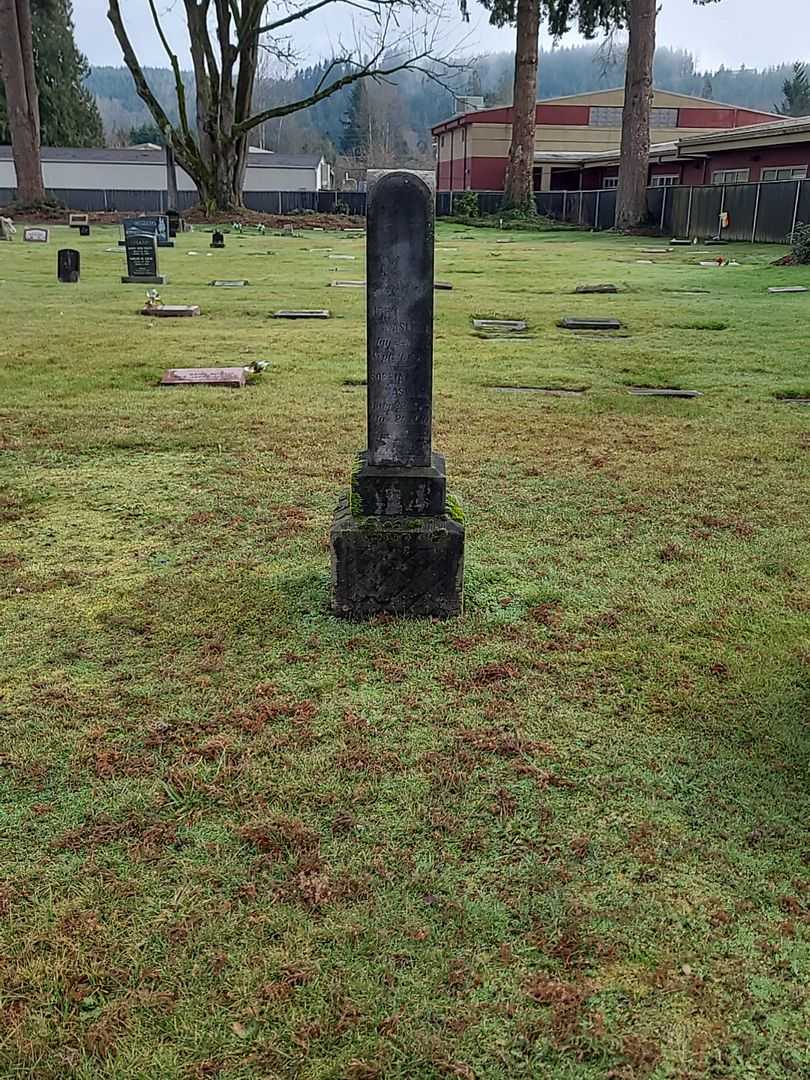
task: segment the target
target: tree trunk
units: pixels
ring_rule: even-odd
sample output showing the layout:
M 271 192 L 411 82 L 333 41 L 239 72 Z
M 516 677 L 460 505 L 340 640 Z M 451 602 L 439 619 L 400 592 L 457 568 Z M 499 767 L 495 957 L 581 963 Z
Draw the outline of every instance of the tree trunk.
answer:
M 646 193 L 648 178 L 650 142 L 650 116 L 653 98 L 653 62 L 655 49 L 657 0 L 630 0 L 628 21 L 629 39 L 626 62 L 625 93 L 623 114 L 619 176 L 617 195 L 616 227 L 620 229 L 634 228 L 643 225 L 647 216 Z
M 533 179 L 535 141 L 538 52 L 540 9 L 538 0 L 518 0 L 512 127 L 512 135 L 506 172 L 504 205 L 508 208 L 534 212 Z
M 17 185 L 17 200 L 22 203 L 41 203 L 46 199 L 41 165 L 39 104 L 34 65 L 31 16 L 29 0 L 0 0 L 0 73 L 5 89 Z

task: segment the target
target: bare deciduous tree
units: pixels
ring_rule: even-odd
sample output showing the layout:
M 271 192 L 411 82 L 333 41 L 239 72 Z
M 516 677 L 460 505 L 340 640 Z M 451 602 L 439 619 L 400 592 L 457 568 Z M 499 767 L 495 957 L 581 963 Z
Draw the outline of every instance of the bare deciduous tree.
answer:
M 436 53 L 440 15 L 429 0 L 312 0 L 183 0 L 196 91 L 196 122 L 192 129 L 178 56 L 171 48 L 153 0 L 147 0 L 157 32 L 174 72 L 180 122 L 174 126 L 152 89 L 126 30 L 119 0 L 109 0 L 108 15 L 139 94 L 175 152 L 177 160 L 195 182 L 204 206 L 224 212 L 240 208 L 250 132 L 269 120 L 304 110 L 362 78 L 381 78 L 405 70 L 420 70 L 436 78 L 437 66 L 451 68 L 450 62 Z M 288 34 L 299 23 L 311 17 L 321 18 L 338 3 L 352 7 L 373 31 L 333 58 L 314 91 L 304 98 L 256 110 L 252 102 L 260 49 L 288 62 L 295 58 Z M 400 15 L 406 16 L 407 30 L 400 26 Z M 412 23 L 416 17 L 423 19 L 417 28 Z

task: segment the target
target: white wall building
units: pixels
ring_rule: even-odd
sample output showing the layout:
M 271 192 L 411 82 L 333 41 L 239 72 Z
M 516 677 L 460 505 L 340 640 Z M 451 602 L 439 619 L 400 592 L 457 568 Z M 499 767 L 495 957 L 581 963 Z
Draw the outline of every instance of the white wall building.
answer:
M 162 148 L 149 146 L 122 148 L 41 148 L 45 188 L 51 191 L 166 192 L 165 152 Z M 321 155 L 287 155 L 252 148 L 249 155 L 244 192 L 315 192 L 333 187 L 332 168 Z M 0 190 L 16 189 L 16 176 L 10 146 L 0 146 Z M 178 191 L 194 193 L 196 189 L 190 177 L 177 165 Z

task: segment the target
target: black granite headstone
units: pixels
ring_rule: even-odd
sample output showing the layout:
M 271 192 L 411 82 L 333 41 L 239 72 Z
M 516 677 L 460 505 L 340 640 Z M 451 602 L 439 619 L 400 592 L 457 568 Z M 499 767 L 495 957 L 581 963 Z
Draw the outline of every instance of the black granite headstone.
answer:
M 72 249 L 62 249 L 58 251 L 57 264 L 57 272 L 58 280 L 62 283 L 78 283 L 80 276 L 80 255 L 79 251 Z
M 158 274 L 157 248 L 155 234 L 131 232 L 126 239 L 127 275 L 122 277 L 122 283 L 151 284 L 165 284 L 165 276 Z
M 167 209 L 166 216 L 168 222 L 169 236 L 171 239 L 175 238 L 180 228 L 180 224 L 181 220 L 179 212 L 175 209 Z
M 90 236 L 90 224 L 82 224 L 78 226 L 79 236 L 86 237 Z
M 152 215 L 122 220 L 124 235 L 123 241 L 119 241 L 119 245 L 125 246 L 128 235 L 136 233 L 150 233 L 155 235 L 158 247 L 174 247 L 174 242 L 170 239 L 168 218 L 164 215 Z
M 219 231 L 214 231 L 210 247 L 220 249 L 225 248 L 225 243 L 224 234 Z
M 352 479 L 350 499 L 339 506 L 331 533 L 334 612 L 348 618 L 366 618 L 379 613 L 446 617 L 461 612 L 464 530 L 457 514 L 448 513 L 444 459 L 432 450 L 433 260 L 434 234 L 433 175 L 399 170 L 369 173 L 367 224 L 367 407 L 368 441 Z

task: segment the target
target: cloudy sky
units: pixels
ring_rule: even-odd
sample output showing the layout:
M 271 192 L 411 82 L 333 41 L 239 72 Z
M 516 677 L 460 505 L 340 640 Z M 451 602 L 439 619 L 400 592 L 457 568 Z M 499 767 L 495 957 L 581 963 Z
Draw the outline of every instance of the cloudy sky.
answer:
M 696 7 L 691 0 L 662 0 L 658 26 L 658 43 L 691 50 L 699 68 L 713 68 L 719 65 L 761 67 L 801 58 L 810 59 L 810 5 L 807 0 L 770 0 L 765 18 L 763 0 L 726 0 L 708 7 Z M 73 0 L 77 41 L 93 65 L 121 63 L 120 51 L 106 17 L 107 0 Z M 340 37 L 351 38 L 352 27 L 351 9 L 336 5 L 329 16 L 320 15 L 295 36 L 295 43 L 300 54 L 309 62 L 330 55 Z M 443 21 L 447 41 L 464 41 L 464 51 L 472 54 L 513 48 L 514 30 L 489 27 L 484 9 L 471 2 L 471 24 L 467 27 L 453 17 Z M 121 7 L 139 56 L 143 63 L 165 65 L 165 57 L 153 31 L 146 0 L 121 0 Z M 182 0 L 156 0 L 176 48 L 183 55 L 181 14 Z M 448 12 L 455 12 L 456 4 L 448 0 Z

